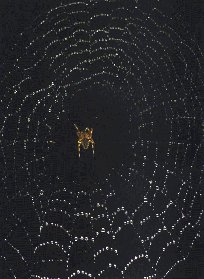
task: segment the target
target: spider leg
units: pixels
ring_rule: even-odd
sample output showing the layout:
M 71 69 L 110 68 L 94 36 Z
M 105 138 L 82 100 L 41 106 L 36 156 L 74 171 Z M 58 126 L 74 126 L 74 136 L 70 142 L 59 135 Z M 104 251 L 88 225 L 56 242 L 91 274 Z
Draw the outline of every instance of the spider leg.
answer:
M 94 146 L 95 144 L 93 140 L 91 141 L 93 154 L 94 157 L 94 155 L 95 150 L 94 152 Z
M 80 159 L 80 147 L 81 143 L 82 142 L 78 141 L 78 153 Z
M 75 127 L 78 132 L 79 132 L 79 129 L 75 123 L 74 125 Z

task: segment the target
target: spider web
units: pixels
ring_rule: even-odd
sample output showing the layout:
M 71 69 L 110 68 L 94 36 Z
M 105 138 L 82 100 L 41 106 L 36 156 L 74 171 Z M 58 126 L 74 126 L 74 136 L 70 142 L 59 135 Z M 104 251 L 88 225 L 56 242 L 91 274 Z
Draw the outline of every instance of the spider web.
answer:
M 19 54 L 1 82 L 1 136 L 2 204 L 4 212 L 1 258 L 2 278 L 141 278 L 145 279 L 168 278 L 175 267 L 187 258 L 200 233 L 203 216 L 203 191 L 201 185 L 203 178 L 202 160 L 203 156 L 202 128 L 203 110 L 201 102 L 202 82 L 202 53 L 195 43 L 182 25 L 176 27 L 172 19 L 168 18 L 155 8 L 149 13 L 145 13 L 136 1 L 81 1 L 57 6 L 36 20 L 30 28 L 20 35 L 18 44 Z M 82 128 L 86 126 L 94 128 L 94 139 L 96 143 L 96 157 L 92 158 L 92 152 L 83 152 L 79 161 L 76 146 L 76 133 L 72 123 L 76 123 Z

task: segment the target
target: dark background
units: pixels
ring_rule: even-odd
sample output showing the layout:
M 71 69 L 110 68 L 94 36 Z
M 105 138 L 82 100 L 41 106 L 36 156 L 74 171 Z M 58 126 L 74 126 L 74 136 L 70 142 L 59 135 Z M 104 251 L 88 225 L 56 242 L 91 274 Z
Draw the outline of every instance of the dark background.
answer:
M 3 74 L 3 66 L 2 62 L 8 61 L 14 53 L 12 51 L 12 46 L 15 42 L 18 35 L 20 33 L 26 28 L 41 14 L 57 4 L 66 1 L 46 0 L 0 0 L 0 73 Z M 191 35 L 196 39 L 202 51 L 204 51 L 204 0 L 170 0 L 156 1 L 142 0 L 146 3 L 138 3 L 143 6 L 143 9 L 150 10 L 154 7 L 158 7 L 161 11 L 174 19 L 176 24 L 182 21 L 190 31 Z M 173 270 L 167 278 L 170 279 L 204 279 L 204 232 L 202 232 L 200 240 L 195 245 L 188 259 Z

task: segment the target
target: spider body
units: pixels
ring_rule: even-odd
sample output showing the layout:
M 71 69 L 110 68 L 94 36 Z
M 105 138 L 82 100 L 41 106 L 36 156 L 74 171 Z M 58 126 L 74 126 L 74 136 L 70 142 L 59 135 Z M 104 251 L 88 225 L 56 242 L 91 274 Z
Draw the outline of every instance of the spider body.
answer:
M 94 147 L 95 143 L 92 137 L 93 132 L 93 128 L 89 129 L 91 128 L 85 128 L 85 130 L 84 131 L 80 131 L 78 127 L 74 124 L 75 128 L 77 129 L 78 143 L 78 154 L 80 158 L 80 152 L 81 144 L 84 149 L 88 149 L 90 144 L 92 146 L 93 154 L 94 156 Z

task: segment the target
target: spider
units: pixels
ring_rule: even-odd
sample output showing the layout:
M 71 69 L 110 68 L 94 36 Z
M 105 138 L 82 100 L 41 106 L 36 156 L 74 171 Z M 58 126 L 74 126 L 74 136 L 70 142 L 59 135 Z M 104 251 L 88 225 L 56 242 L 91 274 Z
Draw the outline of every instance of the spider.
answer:
M 93 152 L 93 156 L 94 154 L 94 147 L 95 143 L 92 137 L 93 129 L 94 128 L 88 129 L 90 128 L 85 128 L 85 130 L 84 131 L 80 131 L 78 127 L 77 127 L 75 123 L 74 125 L 77 130 L 78 142 L 78 153 L 80 158 L 80 149 L 81 145 L 82 145 L 84 149 L 88 149 L 89 145 L 90 144 L 91 144 Z

